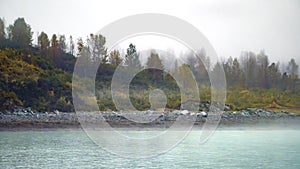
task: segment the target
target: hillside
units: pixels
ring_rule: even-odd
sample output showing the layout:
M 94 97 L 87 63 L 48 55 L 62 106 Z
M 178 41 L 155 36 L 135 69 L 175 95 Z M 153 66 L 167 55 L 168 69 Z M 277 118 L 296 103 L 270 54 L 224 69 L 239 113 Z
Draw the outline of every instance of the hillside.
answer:
M 28 107 L 41 111 L 48 111 L 58 109 L 64 111 L 71 111 L 73 110 L 71 102 L 72 99 L 71 94 L 71 82 L 72 74 L 71 74 L 56 67 L 44 58 L 38 56 L 34 53 L 30 52 L 25 53 L 21 51 L 10 49 L 2 49 L 0 52 L 0 101 L 0 110 L 11 109 L 17 106 Z
M 88 63 L 99 63 L 100 67 L 97 71 L 95 82 L 96 89 L 95 93 L 100 110 L 116 110 L 111 91 L 111 82 L 117 66 L 122 70 L 129 68 L 146 68 L 134 77 L 130 83 L 129 89 L 130 99 L 134 107 L 139 110 L 147 110 L 151 108 L 149 96 L 154 89 L 159 89 L 166 94 L 166 109 L 180 109 L 182 101 L 184 103 L 190 99 L 181 97 L 180 88 L 184 89 L 188 93 L 192 92 L 189 82 L 196 81 L 198 86 L 201 103 L 200 110 L 206 110 L 211 98 L 209 73 L 215 73 L 223 67 L 227 82 L 227 93 L 226 102 L 232 110 L 239 110 L 247 108 L 259 108 L 281 110 L 292 110 L 292 112 L 300 112 L 300 82 L 298 74 L 299 67 L 292 57 L 285 68 L 280 69 L 280 63 L 271 62 L 264 50 L 257 54 L 250 51 L 242 52 L 239 59 L 230 57 L 217 64 L 212 64 L 204 49 L 194 55 L 187 53 L 180 58 L 175 58 L 170 64 L 154 50 L 150 53 L 145 64 L 141 64 L 139 52 L 135 45 L 129 44 L 126 54 L 122 54 L 117 50 L 107 51 L 105 36 L 90 34 L 85 41 L 81 38 L 77 38 L 76 44 L 71 35 L 67 45 L 65 36 L 53 34 L 50 40 L 45 32 L 39 33 L 37 45 L 32 44 L 32 34 L 30 26 L 25 22 L 24 18 L 17 18 L 13 25 L 9 25 L 7 36 L 3 22 L 0 18 L 1 27 L 0 46 L 0 111 L 9 110 L 19 107 L 30 107 L 35 110 L 42 111 L 58 111 L 70 112 L 74 111 L 72 96 L 72 82 L 74 66 L 79 57 L 85 61 L 81 63 L 82 72 L 89 68 Z M 89 105 L 90 99 L 78 97 L 83 105 Z M 73 87 L 85 92 L 86 88 L 74 85 Z M 158 104 L 163 103 L 162 97 L 156 100 Z M 87 79 L 90 83 L 94 83 L 92 79 Z M 162 70 L 153 69 L 154 66 Z M 75 78 L 86 78 L 75 76 Z
M 24 107 L 28 107 L 40 111 L 52 111 L 56 110 L 69 112 L 73 111 L 72 100 L 72 73 L 57 67 L 49 60 L 43 57 L 37 55 L 37 53 L 6 48 L 0 50 L 0 110 L 7 110 L 12 109 L 17 106 Z M 234 109 L 242 109 L 250 107 L 276 109 L 299 109 L 300 105 L 299 80 L 295 91 L 289 90 L 281 91 L 275 88 L 265 89 L 257 87 L 249 88 L 239 88 L 229 87 L 227 93 L 227 98 L 226 103 L 232 105 Z M 167 108 L 172 109 L 176 109 L 180 108 L 180 91 L 173 78 L 169 77 L 164 79 L 156 80 L 151 73 L 144 71 L 138 74 L 133 80 L 130 89 L 130 97 L 133 104 L 138 110 L 146 110 L 150 108 L 149 98 L 149 94 L 151 90 L 158 88 L 162 89 L 167 95 Z M 99 73 L 96 78 L 98 102 L 101 110 L 115 110 L 110 91 L 110 83 L 115 67 L 111 65 L 106 65 Z M 202 102 L 210 99 L 210 95 L 209 88 L 202 85 L 199 91 Z

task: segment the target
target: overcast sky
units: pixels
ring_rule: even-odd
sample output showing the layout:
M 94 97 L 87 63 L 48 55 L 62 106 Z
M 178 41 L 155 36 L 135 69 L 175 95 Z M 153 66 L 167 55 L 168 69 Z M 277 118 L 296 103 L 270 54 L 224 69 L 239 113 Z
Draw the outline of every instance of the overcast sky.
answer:
M 118 19 L 135 14 L 146 13 L 161 13 L 176 16 L 189 22 L 198 28 L 207 38 L 211 43 L 219 56 L 224 57 L 231 56 L 236 57 L 240 56 L 241 51 L 252 51 L 257 53 L 262 49 L 264 49 L 271 61 L 283 61 L 287 62 L 287 59 L 294 57 L 299 65 L 300 61 L 300 0 L 221 0 L 193 1 L 185 0 L 179 1 L 169 0 L 151 0 L 147 1 L 135 0 L 104 0 L 100 1 L 78 0 L 56 0 L 0 0 L 0 17 L 5 18 L 6 25 L 11 24 L 18 17 L 24 17 L 26 22 L 30 24 L 34 32 L 39 32 L 44 31 L 49 35 L 56 33 L 58 34 L 73 35 L 73 37 L 85 37 L 90 33 L 95 33 L 104 26 Z

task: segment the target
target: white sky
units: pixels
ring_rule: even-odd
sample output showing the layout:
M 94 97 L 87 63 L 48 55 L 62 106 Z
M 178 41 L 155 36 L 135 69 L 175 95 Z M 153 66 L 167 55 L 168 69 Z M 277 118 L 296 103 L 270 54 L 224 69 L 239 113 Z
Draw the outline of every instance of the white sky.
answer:
M 72 35 L 76 38 L 81 37 L 85 38 L 90 33 L 95 33 L 104 26 L 118 19 L 135 14 L 146 13 L 160 13 L 172 15 L 188 21 L 199 29 L 207 38 L 211 43 L 220 57 L 226 57 L 231 56 L 236 57 L 240 56 L 241 51 L 252 51 L 257 53 L 262 49 L 264 49 L 271 61 L 281 61 L 285 62 L 292 57 L 295 58 L 298 64 L 300 63 L 300 1 L 296 0 L 207 0 L 203 1 L 195 0 L 176 1 L 172 0 L 151 0 L 147 1 L 139 0 L 100 0 L 102 1 L 77 0 L 0 0 L 0 17 L 4 17 L 7 25 L 12 24 L 15 19 L 19 17 L 24 17 L 26 22 L 30 24 L 34 32 L 39 32 L 44 31 L 50 36 L 54 33 L 59 34 Z

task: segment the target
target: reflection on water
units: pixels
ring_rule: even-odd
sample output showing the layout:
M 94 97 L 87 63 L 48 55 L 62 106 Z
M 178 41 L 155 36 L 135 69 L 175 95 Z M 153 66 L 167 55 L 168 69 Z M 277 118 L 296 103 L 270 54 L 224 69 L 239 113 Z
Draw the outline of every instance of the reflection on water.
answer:
M 134 159 L 118 157 L 100 148 L 91 141 L 83 131 L 65 131 L 61 130 L 51 131 L 22 131 L 16 132 L 10 131 L 0 132 L 0 168 L 14 168 L 18 167 L 29 168 L 128 168 L 300 168 L 300 130 L 235 130 L 233 129 L 216 131 L 214 135 L 203 145 L 199 144 L 199 140 L 200 132 L 195 129 L 187 136 L 185 140 L 170 151 L 159 156 L 143 159 Z M 130 131 L 130 136 L 139 135 L 145 135 L 145 137 L 158 134 L 161 131 Z M 147 147 L 141 151 L 151 151 L 152 147 Z M 122 149 L 122 145 L 116 145 Z

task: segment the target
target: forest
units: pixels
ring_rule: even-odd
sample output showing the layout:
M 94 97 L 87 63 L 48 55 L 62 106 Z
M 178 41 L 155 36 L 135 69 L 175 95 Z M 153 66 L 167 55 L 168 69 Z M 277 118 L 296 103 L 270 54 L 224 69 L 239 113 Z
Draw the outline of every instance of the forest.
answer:
M 221 63 L 212 64 L 204 49 L 197 52 L 195 57 L 188 53 L 184 55 L 185 62 L 173 57 L 174 62 L 165 64 L 163 56 L 153 50 L 144 65 L 142 64 L 137 44 L 129 44 L 124 55 L 118 50 L 107 51 L 105 36 L 90 34 L 86 39 L 54 34 L 51 36 L 44 32 L 38 33 L 37 44 L 33 44 L 33 33 L 29 24 L 27 24 L 24 18 L 17 18 L 12 25 L 5 26 L 4 19 L 0 19 L 0 111 L 13 109 L 17 107 L 28 107 L 40 111 L 52 111 L 57 110 L 65 112 L 70 112 L 74 111 L 72 96 L 72 82 L 74 66 L 79 58 L 84 59 L 87 63 L 96 62 L 100 63 L 95 82 L 96 86 L 96 96 L 99 107 L 102 111 L 116 110 L 111 94 L 111 81 L 117 67 L 146 68 L 134 77 L 130 84 L 130 98 L 133 105 L 139 110 L 146 110 L 150 109 L 149 94 L 153 89 L 158 88 L 165 92 L 167 97 L 166 109 L 180 109 L 181 103 L 180 89 L 174 77 L 183 80 L 187 79 L 186 70 L 192 71 L 198 85 L 201 102 L 206 102 L 211 100 L 210 85 L 208 71 L 214 72 L 222 64 L 226 76 L 227 90 L 226 103 L 232 106 L 232 110 L 238 110 L 250 107 L 281 110 L 286 109 L 300 109 L 300 92 L 299 67 L 294 58 L 288 59 L 284 67 L 282 63 L 270 61 L 267 54 L 263 51 L 256 53 L 249 51 L 241 52 L 241 56 L 224 58 Z M 152 69 L 154 66 L 165 70 Z M 85 98 L 81 102 L 89 102 Z

